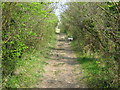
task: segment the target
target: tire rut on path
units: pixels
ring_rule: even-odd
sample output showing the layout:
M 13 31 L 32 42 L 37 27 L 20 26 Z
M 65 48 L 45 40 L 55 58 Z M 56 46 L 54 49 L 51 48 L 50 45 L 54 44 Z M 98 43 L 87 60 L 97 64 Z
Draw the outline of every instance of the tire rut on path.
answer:
M 75 60 L 77 59 L 75 55 L 70 46 L 70 41 L 69 43 L 66 39 L 65 40 L 66 36 L 65 34 L 58 34 L 57 37 L 58 43 L 57 41 L 56 47 L 52 49 L 50 60 L 47 61 L 48 64 L 46 65 L 44 69 L 45 69 L 45 74 L 44 72 L 42 79 L 41 78 L 41 82 L 38 83 L 36 87 L 39 88 L 85 88 L 86 86 L 84 82 L 80 81 L 80 77 L 82 80 L 82 72 L 83 74 L 82 68 L 81 70 L 79 63 Z M 79 81 L 78 79 L 79 77 Z

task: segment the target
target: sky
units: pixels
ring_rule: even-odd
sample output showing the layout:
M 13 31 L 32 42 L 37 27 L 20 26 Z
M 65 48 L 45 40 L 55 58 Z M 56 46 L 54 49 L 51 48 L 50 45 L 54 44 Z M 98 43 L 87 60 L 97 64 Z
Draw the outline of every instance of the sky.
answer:
M 55 10 L 54 10 L 57 17 L 58 15 L 59 22 L 60 20 L 60 14 L 66 10 L 67 9 L 67 5 L 64 4 L 67 2 L 59 2 L 55 4 Z

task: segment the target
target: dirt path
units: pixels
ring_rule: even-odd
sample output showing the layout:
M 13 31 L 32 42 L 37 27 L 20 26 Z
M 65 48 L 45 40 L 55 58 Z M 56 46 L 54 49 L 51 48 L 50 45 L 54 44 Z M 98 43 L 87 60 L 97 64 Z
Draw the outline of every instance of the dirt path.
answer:
M 38 83 L 36 87 L 39 88 L 85 88 L 86 86 L 81 80 L 80 82 L 80 78 L 82 81 L 82 72 L 84 71 L 80 70 L 80 66 L 76 60 L 76 57 L 74 53 L 71 49 L 70 45 L 70 41 L 69 43 L 65 38 L 65 35 L 64 34 L 61 34 L 57 35 L 57 37 L 58 41 L 55 48 L 53 48 L 51 55 L 51 57 L 49 61 L 46 62 L 48 63 L 45 67 L 45 74 L 44 72 L 43 77 L 40 83 Z

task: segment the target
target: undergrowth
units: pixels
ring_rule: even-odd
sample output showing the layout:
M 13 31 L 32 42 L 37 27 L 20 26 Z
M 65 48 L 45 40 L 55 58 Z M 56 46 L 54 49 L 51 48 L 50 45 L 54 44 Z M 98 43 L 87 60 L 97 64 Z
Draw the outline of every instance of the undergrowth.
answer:
M 39 81 L 42 76 L 42 75 L 44 72 L 44 67 L 47 63 L 45 62 L 47 61 L 49 56 L 50 56 L 49 53 L 50 52 L 52 47 L 54 47 L 54 46 L 56 42 L 55 38 L 56 38 L 54 35 L 52 39 L 51 37 L 51 41 L 50 39 L 48 44 L 48 42 L 44 43 L 45 44 L 38 49 L 40 50 L 36 50 L 32 52 L 26 53 L 24 54 L 20 60 L 18 60 L 17 64 L 15 68 L 16 68 L 13 74 L 14 75 L 11 75 L 7 77 L 6 77 L 5 81 L 6 80 L 4 84 L 3 82 L 3 87 L 6 88 L 34 88 L 35 86 Z
M 84 77 L 83 78 L 83 82 L 84 80 L 87 84 L 89 88 L 118 88 L 118 75 L 117 71 L 114 71 L 118 69 L 115 62 L 112 57 L 106 57 L 108 58 L 102 57 L 102 55 L 95 53 L 88 53 L 90 52 L 85 53 L 81 52 L 77 49 L 76 48 L 76 43 L 74 40 L 71 45 L 72 45 L 72 46 L 75 51 L 76 55 L 78 59 L 77 60 L 81 65 L 84 72 L 83 73 Z

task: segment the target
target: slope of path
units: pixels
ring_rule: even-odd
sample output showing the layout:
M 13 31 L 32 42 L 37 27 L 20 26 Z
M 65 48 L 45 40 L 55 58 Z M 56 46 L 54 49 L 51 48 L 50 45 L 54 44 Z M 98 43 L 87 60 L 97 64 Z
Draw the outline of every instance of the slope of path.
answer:
M 85 83 L 82 82 L 84 81 L 80 81 L 80 77 L 82 80 L 82 72 L 83 72 L 80 67 L 80 66 L 76 60 L 76 57 L 70 47 L 70 41 L 69 43 L 66 39 L 65 41 L 65 36 L 64 34 L 60 34 L 56 36 L 58 41 L 55 48 L 54 47 L 51 53 L 51 56 L 49 61 L 47 61 L 48 64 L 46 65 L 44 69 L 45 69 L 45 73 L 43 75 L 43 79 L 42 77 L 41 82 L 38 83 L 36 87 L 39 88 L 84 88 L 86 87 Z

